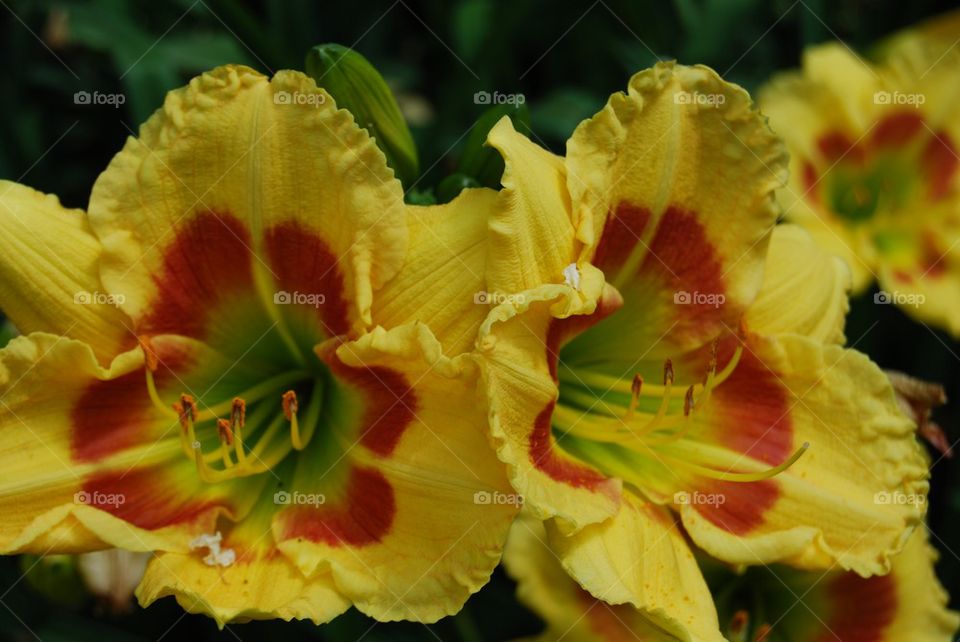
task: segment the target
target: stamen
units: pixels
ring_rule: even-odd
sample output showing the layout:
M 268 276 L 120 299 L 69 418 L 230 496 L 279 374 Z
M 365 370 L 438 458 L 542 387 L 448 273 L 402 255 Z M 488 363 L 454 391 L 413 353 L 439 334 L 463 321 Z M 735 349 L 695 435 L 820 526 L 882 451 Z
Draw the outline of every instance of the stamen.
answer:
M 235 464 L 230 457 L 230 447 L 234 442 L 233 434 L 228 421 L 224 419 L 217 419 L 217 431 L 221 442 L 220 451 L 225 468 L 232 468 Z
M 301 438 L 297 416 L 298 408 L 298 403 L 296 394 L 293 390 L 289 390 L 283 394 L 282 401 L 283 413 L 286 419 L 290 422 L 291 440 L 293 447 L 297 450 L 302 450 L 304 446 Z
M 234 436 L 234 446 L 238 462 L 238 464 L 243 465 L 246 459 L 246 454 L 244 449 L 242 431 L 245 425 L 246 415 L 246 404 L 244 400 L 238 397 L 233 399 L 231 413 L 230 425 Z
M 683 409 L 684 417 L 689 417 L 690 414 L 694 406 L 694 386 L 691 385 L 687 390 L 684 399 L 684 405 Z
M 158 358 L 150 340 L 149 336 L 138 336 L 138 342 L 140 347 L 144 354 L 145 363 L 148 370 L 152 372 L 156 371 L 158 367 Z
M 779 465 L 766 470 L 753 473 L 724 471 L 712 469 L 666 453 L 661 453 L 662 456 L 667 457 L 674 461 L 680 466 L 702 476 L 722 481 L 743 482 L 754 482 L 769 479 L 785 471 L 795 464 L 798 459 L 809 449 L 809 441 L 805 443 L 785 461 Z
M 643 379 L 641 375 L 636 374 L 633 379 L 631 385 L 631 397 L 628 410 L 624 420 L 631 420 L 635 414 L 643 384 Z
M 765 642 L 767 638 L 772 631 L 772 626 L 768 624 L 763 624 L 757 628 L 755 638 L 755 642 Z
M 731 619 L 729 626 L 729 633 L 736 635 L 742 635 L 745 631 L 749 622 L 749 613 L 745 610 L 740 610 L 735 612 Z

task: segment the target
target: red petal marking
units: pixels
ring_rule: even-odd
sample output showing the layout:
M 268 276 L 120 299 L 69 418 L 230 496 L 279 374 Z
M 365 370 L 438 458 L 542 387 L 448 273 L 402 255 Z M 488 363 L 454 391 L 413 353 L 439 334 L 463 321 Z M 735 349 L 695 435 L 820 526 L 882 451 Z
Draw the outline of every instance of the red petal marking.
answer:
M 391 528 L 396 512 L 395 492 L 385 477 L 377 470 L 354 468 L 350 473 L 345 496 L 336 503 L 318 507 L 302 506 L 285 509 L 281 514 L 284 524 L 282 540 L 301 538 L 334 546 L 344 545 L 361 546 L 381 541 Z
M 153 439 L 157 436 L 150 432 L 148 422 L 157 418 L 147 391 L 143 369 L 107 381 L 93 380 L 88 384 L 71 409 L 71 452 L 73 460 L 79 462 L 98 461 L 112 454 Z M 168 350 L 158 355 L 158 368 L 154 375 L 158 388 L 163 388 L 165 383 L 177 379 L 174 373 L 183 371 L 192 365 L 192 356 L 184 352 L 172 353 Z
M 943 276 L 946 272 L 946 263 L 944 254 L 939 251 L 935 236 L 933 232 L 927 231 L 922 235 L 922 255 L 920 267 L 925 278 L 937 278 Z
M 744 348 L 739 362 L 730 377 L 715 389 L 709 402 L 715 408 L 706 410 L 717 419 L 719 430 L 716 436 L 724 446 L 771 466 L 776 466 L 787 460 L 794 451 L 792 422 L 788 394 L 774 372 L 758 359 L 747 344 Z M 776 502 L 779 496 L 779 486 L 773 479 L 754 482 L 731 482 L 716 480 L 703 480 L 704 486 L 696 488 L 697 492 L 721 494 L 725 501 L 721 504 L 696 503 L 695 507 L 702 516 L 718 527 L 738 535 L 746 534 L 763 524 L 765 514 Z M 721 341 L 718 353 L 718 369 L 722 369 L 731 357 L 736 344 L 734 337 Z
M 621 202 L 607 217 L 602 234 L 597 246 L 592 263 L 608 275 L 614 274 L 630 255 L 639 241 L 643 238 L 644 231 L 651 217 L 651 213 L 648 209 L 625 202 Z
M 885 639 L 885 631 L 895 619 L 898 602 L 896 587 L 893 575 L 862 578 L 853 573 L 845 573 L 830 581 L 827 589 L 828 603 L 832 605 L 832 613 L 825 623 L 825 628 L 816 639 L 816 642 L 881 642 Z
M 922 162 L 930 184 L 931 199 L 940 199 L 948 194 L 960 165 L 960 160 L 957 149 L 947 132 L 937 132 L 923 151 Z
M 175 239 L 165 248 L 161 270 L 153 277 L 157 287 L 157 293 L 149 311 L 138 325 L 138 334 L 176 334 L 202 339 L 205 335 L 209 317 L 215 313 L 216 305 L 228 295 L 253 288 L 251 268 L 251 246 L 249 233 L 241 221 L 231 215 L 205 211 L 197 215 L 176 231 Z
M 711 503 L 697 502 L 693 506 L 703 517 L 719 528 L 736 535 L 746 535 L 764 523 L 764 515 L 776 502 L 779 496 L 779 489 L 775 481 L 769 480 L 754 482 L 732 482 L 716 480 L 705 480 L 704 484 L 697 487 L 696 491 L 702 495 L 708 494 L 723 498 L 723 502 L 717 501 Z
M 808 161 L 803 164 L 803 174 L 804 196 L 810 201 L 814 203 L 819 202 L 819 193 L 817 189 L 819 178 L 817 171 L 813 164 Z
M 89 496 L 91 505 L 140 528 L 152 530 L 172 525 L 196 521 L 209 511 L 224 504 L 191 498 L 188 492 L 177 493 L 177 484 L 165 471 L 154 468 L 112 472 L 100 474 L 85 481 L 83 489 Z M 110 497 L 123 497 L 122 502 L 111 503 Z
M 363 445 L 380 456 L 389 456 L 397 446 L 406 428 L 414 422 L 418 405 L 418 396 L 402 374 L 388 368 L 379 366 L 363 368 L 346 366 L 332 350 L 323 358 L 339 382 L 351 386 L 364 396 L 366 404 L 358 434 Z
M 332 336 L 346 334 L 349 330 L 349 323 L 346 300 L 344 296 L 344 278 L 338 264 L 338 258 L 329 248 L 322 238 L 296 221 L 289 221 L 270 228 L 265 233 L 265 245 L 271 267 L 276 275 L 277 287 L 290 293 L 297 292 L 302 294 L 323 296 L 323 303 L 315 307 L 316 313 L 328 334 Z
M 900 147 L 905 145 L 924 129 L 924 118 L 915 110 L 895 112 L 884 117 L 872 131 L 872 144 L 877 147 Z
M 555 402 L 551 401 L 535 419 L 533 429 L 529 437 L 529 454 L 532 465 L 554 480 L 575 487 L 595 491 L 601 490 L 610 493 L 612 498 L 619 498 L 609 487 L 610 481 L 597 470 L 559 452 L 552 435 L 551 422 Z
M 710 413 L 721 423 L 717 436 L 725 446 L 772 466 L 780 465 L 793 454 L 794 448 L 792 419 L 790 413 L 789 394 L 778 376 L 755 355 L 748 343 L 744 348 L 739 362 L 730 377 L 713 391 L 710 403 L 717 408 Z M 728 338 L 720 342 L 718 354 L 718 370 L 722 369 L 732 356 L 737 340 L 733 338 Z
M 865 150 L 861 147 L 855 144 L 847 135 L 840 132 L 830 132 L 820 137 L 817 142 L 817 146 L 825 160 L 831 163 L 836 162 L 842 159 L 857 163 L 862 163 L 865 159 Z

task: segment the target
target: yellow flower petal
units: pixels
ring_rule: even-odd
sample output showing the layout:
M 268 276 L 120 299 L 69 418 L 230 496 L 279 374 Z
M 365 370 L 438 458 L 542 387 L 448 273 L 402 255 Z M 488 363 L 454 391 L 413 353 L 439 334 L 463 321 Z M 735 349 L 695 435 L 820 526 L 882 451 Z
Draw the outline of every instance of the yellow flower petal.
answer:
M 367 418 L 372 424 L 354 441 L 343 434 L 344 461 L 298 458 L 293 487 L 302 492 L 323 492 L 326 477 L 345 472 L 342 493 L 327 500 L 321 509 L 306 507 L 281 511 L 274 520 L 273 531 L 279 549 L 308 577 L 329 566 L 338 591 L 363 612 L 379 620 L 411 619 L 427 623 L 457 612 L 469 596 L 485 584 L 497 564 L 506 535 L 519 504 L 485 435 L 486 406 L 477 392 L 476 371 L 466 356 L 450 359 L 442 354 L 440 345 L 424 324 L 410 324 L 389 330 L 378 328 L 355 341 L 340 345 L 335 356 L 323 355 L 329 364 L 338 358 L 342 365 L 335 367 L 342 379 L 372 377 L 383 406 L 382 415 Z M 331 429 L 358 419 L 349 415 L 332 420 Z
M 0 526 L 0 552 L 75 552 L 115 547 L 138 551 L 186 550 L 194 532 L 212 528 L 220 514 L 238 517 L 249 509 L 251 493 L 262 480 L 207 486 L 197 478 L 193 463 L 182 454 L 176 420 L 156 415 L 147 394 L 143 371 L 143 352 L 139 349 L 121 353 L 107 369 L 98 364 L 90 347 L 76 340 L 40 333 L 14 338 L 0 354 L 0 467 L 5 471 L 0 485 L 0 508 L 5 518 Z
M 847 296 L 850 288 L 850 270 L 842 260 L 823 251 L 803 229 L 794 225 L 780 225 L 773 230 L 763 283 L 755 302 L 747 310 L 745 321 L 749 329 L 761 334 L 774 335 L 784 333 L 800 334 L 825 343 L 844 344 L 844 324 L 849 305 Z
M 0 180 L 0 308 L 22 333 L 47 332 L 80 340 L 90 345 L 101 362 L 108 363 L 118 352 L 136 343 L 128 328 L 132 322 L 117 308 L 120 301 L 109 295 L 101 284 L 98 273 L 98 262 L 101 252 L 100 244 L 91 232 L 84 211 L 64 209 L 55 196 L 42 194 L 26 186 Z
M 676 642 L 679 638 L 670 635 L 657 627 L 638 610 L 629 605 L 611 605 L 594 597 L 582 589 L 564 569 L 559 558 L 548 542 L 548 537 L 542 523 L 524 511 L 512 526 L 504 556 L 504 564 L 507 571 L 518 583 L 517 592 L 518 599 L 546 622 L 546 630 L 536 639 L 542 642 L 554 642 L 559 639 L 575 642 L 623 642 L 637 639 L 648 642 Z
M 504 117 L 490 130 L 487 143 L 500 151 L 505 163 L 500 206 L 490 221 L 490 234 L 488 274 L 489 287 L 493 292 L 517 293 L 548 283 L 564 283 L 563 270 L 575 260 L 574 229 L 566 186 L 567 179 L 563 159 L 541 148 L 514 130 L 511 119 Z
M 679 506 L 684 524 L 694 541 L 711 555 L 732 563 L 755 564 L 783 561 L 803 568 L 827 568 L 833 565 L 865 575 L 888 573 L 894 556 L 925 514 L 928 472 L 924 455 L 914 436 L 914 424 L 901 413 L 886 375 L 862 354 L 797 335 L 784 335 L 774 338 L 751 336 L 735 376 L 720 385 L 702 410 L 703 426 L 694 453 L 699 459 L 709 458 L 712 468 L 722 471 L 761 471 L 780 464 L 805 444 L 810 448 L 787 470 L 763 481 L 737 482 L 703 479 L 695 489 L 706 497 L 720 497 L 722 501 L 691 501 Z
M 449 204 L 428 207 L 408 206 L 408 220 L 410 239 L 406 260 L 400 272 L 375 294 L 372 314 L 374 324 L 389 328 L 416 321 L 426 324 L 441 343 L 446 354 L 456 355 L 471 349 L 476 339 L 477 329 L 489 310 L 491 299 L 486 291 L 485 276 L 487 261 L 487 223 L 498 201 L 497 192 L 485 189 L 467 189 Z
M 126 297 L 123 307 L 136 321 L 139 334 L 163 331 L 186 334 L 181 317 L 195 318 L 205 311 L 185 302 L 202 301 L 207 309 L 228 294 L 237 280 L 252 280 L 268 309 L 278 292 L 313 294 L 320 287 L 326 299 L 328 336 L 370 324 L 371 293 L 396 273 L 403 260 L 408 233 L 403 222 L 402 190 L 377 146 L 345 110 L 337 110 L 331 98 L 302 73 L 281 70 L 271 80 L 246 67 L 224 66 L 193 79 L 187 87 L 169 93 L 163 108 L 142 126 L 140 138 L 131 138 L 94 185 L 89 208 L 91 225 L 103 243 L 102 276 L 109 291 Z M 164 282 L 154 280 L 157 274 L 166 274 Z
M 682 533 L 667 510 L 627 495 L 621 511 L 608 521 L 587 527 L 575 535 L 566 536 L 547 523 L 548 540 L 567 570 L 585 590 L 598 599 L 614 604 L 629 604 L 638 609 L 654 624 L 678 639 L 693 642 L 719 642 L 724 639 L 720 632 L 713 601 L 693 554 Z
M 579 126 L 568 143 L 567 174 L 578 238 L 586 244 L 583 255 L 604 271 L 606 279 L 623 294 L 624 307 L 590 342 L 594 358 L 610 361 L 624 358 L 623 342 L 653 347 L 649 357 L 655 359 L 692 349 L 720 334 L 724 325 L 734 327 L 759 288 L 769 234 L 777 215 L 772 191 L 786 180 L 786 154 L 741 87 L 726 83 L 712 69 L 661 63 L 632 77 L 627 93 L 614 94 L 602 111 Z

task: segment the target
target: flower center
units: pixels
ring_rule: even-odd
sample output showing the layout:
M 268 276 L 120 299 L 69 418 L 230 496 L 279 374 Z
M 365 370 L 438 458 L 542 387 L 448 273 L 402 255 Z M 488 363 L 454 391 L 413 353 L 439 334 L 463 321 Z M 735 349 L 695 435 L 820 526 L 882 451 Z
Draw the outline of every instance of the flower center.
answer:
M 280 464 L 291 452 L 303 450 L 310 442 L 321 419 L 326 377 L 317 372 L 299 369 L 283 372 L 258 383 L 231 398 L 202 407 L 192 395 L 182 393 L 176 402 L 165 402 L 161 397 L 154 378 L 158 363 L 148 339 L 141 338 L 140 343 L 146 358 L 145 376 L 147 390 L 152 403 L 163 415 L 179 422 L 181 447 L 185 456 L 195 463 L 200 476 L 205 482 L 212 483 L 268 472 Z M 305 401 L 301 412 L 301 400 Z
M 710 361 L 702 381 L 684 387 L 676 385 L 673 362 L 667 359 L 663 366 L 662 385 L 650 385 L 638 374 L 631 380 L 584 368 L 572 368 L 561 360 L 558 370 L 560 394 L 552 419 L 553 430 L 559 444 L 572 453 L 610 474 L 616 474 L 641 489 L 649 485 L 649 478 L 645 478 L 643 463 L 653 461 L 677 471 L 724 481 L 753 482 L 774 477 L 792 466 L 807 449 L 806 443 L 778 466 L 755 471 L 730 471 L 697 431 L 697 414 L 704 411 L 713 392 L 732 376 L 741 359 L 744 346 L 738 345 L 725 365 L 718 369 L 717 357 L 718 345 L 716 341 L 712 348 Z

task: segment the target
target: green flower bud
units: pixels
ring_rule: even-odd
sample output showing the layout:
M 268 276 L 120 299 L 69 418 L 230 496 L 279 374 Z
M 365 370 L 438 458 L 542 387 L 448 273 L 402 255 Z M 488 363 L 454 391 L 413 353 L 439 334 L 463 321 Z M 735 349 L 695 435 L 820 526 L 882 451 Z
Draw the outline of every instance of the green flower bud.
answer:
M 504 168 L 504 162 L 499 153 L 485 145 L 489 131 L 504 116 L 509 116 L 516 130 L 525 135 L 530 135 L 530 120 L 529 111 L 525 103 L 517 103 L 496 105 L 485 111 L 476 122 L 466 142 L 464 151 L 459 161 L 458 172 L 474 178 L 479 185 L 498 189 Z
M 373 65 L 358 52 L 336 44 L 326 44 L 313 47 L 307 54 L 305 68 L 308 75 L 334 98 L 338 107 L 350 111 L 358 124 L 369 132 L 385 155 L 388 163 L 405 186 L 411 185 L 419 175 L 419 161 L 416 147 L 409 129 L 393 94 L 383 78 Z

